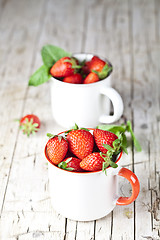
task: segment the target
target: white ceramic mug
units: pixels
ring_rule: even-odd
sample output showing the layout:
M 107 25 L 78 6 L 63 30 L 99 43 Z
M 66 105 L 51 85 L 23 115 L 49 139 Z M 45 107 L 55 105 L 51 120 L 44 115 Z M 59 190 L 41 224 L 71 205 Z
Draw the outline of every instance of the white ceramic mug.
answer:
M 47 159 L 49 163 L 48 167 L 49 173 L 49 181 L 51 201 L 54 209 L 60 214 L 65 217 L 73 220 L 80 221 L 89 221 L 98 219 L 104 217 L 112 211 L 116 205 L 127 205 L 133 202 L 138 196 L 140 187 L 138 179 L 135 174 L 131 171 L 125 168 L 121 168 L 121 161 L 122 153 L 120 153 L 119 157 L 116 162 L 118 164 L 118 168 L 107 167 L 107 176 L 103 171 L 91 172 L 72 172 L 65 170 L 59 168 L 52 163 L 48 158 L 46 148 L 45 149 L 45 154 Z M 131 182 L 132 190 L 132 195 L 129 197 L 120 197 L 118 193 L 118 175 L 124 177 Z
M 121 97 L 117 91 L 111 87 L 110 76 L 104 79 L 94 83 L 88 84 L 76 84 L 66 83 L 61 81 L 54 78 L 51 79 L 51 98 L 52 110 L 53 116 L 57 123 L 65 128 L 69 128 L 76 123 L 81 127 L 85 126 L 90 127 L 94 127 L 101 123 L 111 123 L 117 121 L 121 116 L 123 112 L 123 102 Z M 88 54 L 81 53 L 72 55 L 80 61 L 84 60 L 89 61 L 93 56 L 93 54 Z M 110 115 L 110 100 L 112 103 L 114 111 L 113 115 Z M 106 59 L 105 61 L 111 65 Z

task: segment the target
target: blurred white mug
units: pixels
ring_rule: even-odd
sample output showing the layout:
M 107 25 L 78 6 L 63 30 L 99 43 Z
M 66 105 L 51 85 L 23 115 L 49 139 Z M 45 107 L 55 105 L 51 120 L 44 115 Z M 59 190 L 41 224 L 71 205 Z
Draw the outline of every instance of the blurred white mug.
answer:
M 123 102 L 121 97 L 117 91 L 111 87 L 110 76 L 104 79 L 94 83 L 88 84 L 76 84 L 66 83 L 59 80 L 53 77 L 51 80 L 51 98 L 52 110 L 53 116 L 57 123 L 65 128 L 69 128 L 76 123 L 80 127 L 94 127 L 101 123 L 112 123 L 118 120 L 122 116 L 123 112 Z M 80 62 L 84 60 L 89 61 L 93 56 L 93 54 L 78 53 L 80 54 L 73 54 L 73 57 L 77 58 Z M 110 100 L 112 103 L 114 112 L 113 115 L 110 115 Z M 106 59 L 102 59 L 106 61 L 111 65 Z

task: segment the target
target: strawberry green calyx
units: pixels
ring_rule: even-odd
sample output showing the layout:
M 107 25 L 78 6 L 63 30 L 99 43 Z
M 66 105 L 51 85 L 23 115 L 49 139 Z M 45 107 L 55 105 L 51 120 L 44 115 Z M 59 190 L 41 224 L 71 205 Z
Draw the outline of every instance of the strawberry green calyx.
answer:
M 93 70 L 91 71 L 94 72 L 98 75 L 98 76 L 100 80 L 101 80 L 107 77 L 107 75 L 108 77 L 110 73 L 111 73 L 113 69 L 114 68 L 110 66 L 106 63 L 101 72 L 100 72 Z
M 26 118 L 24 122 L 20 124 L 20 128 L 23 132 L 23 134 L 27 134 L 27 136 L 30 136 L 30 134 L 35 134 L 39 129 L 39 125 L 38 123 L 34 123 L 33 118 L 30 119 Z
M 59 142 L 61 142 L 61 141 L 63 137 L 64 136 L 58 135 L 54 135 L 50 133 L 47 133 L 47 137 L 51 138 L 49 139 L 56 137 L 58 137 Z
M 115 140 L 114 140 L 112 145 L 114 146 L 112 148 L 111 146 L 107 144 L 103 144 L 104 148 L 108 149 L 107 150 L 107 153 L 105 154 L 101 152 L 100 153 L 101 156 L 104 160 L 102 168 L 102 172 L 103 170 L 106 174 L 106 169 L 109 165 L 110 166 L 113 168 L 117 168 L 118 166 L 113 160 L 115 156 L 119 156 L 117 155 L 122 151 L 124 151 L 127 155 L 128 153 L 126 148 L 126 144 L 123 139 L 122 135 L 118 135 L 120 136 Z
M 76 59 L 72 57 L 72 58 L 64 60 L 64 62 L 68 62 L 71 63 L 72 67 L 72 68 L 76 70 L 76 69 L 80 69 L 83 67 L 79 65 L 78 66 Z
M 69 132 L 80 129 L 88 131 L 91 131 L 89 129 L 85 128 L 79 128 L 77 124 L 75 123 L 76 124 L 72 127 L 71 128 L 71 129 L 65 132 L 65 134 L 66 136 Z
M 69 158 L 65 161 L 60 162 L 58 165 L 58 167 L 65 170 L 71 171 L 75 170 L 73 169 L 75 168 L 67 167 L 67 164 L 72 160 L 72 156 L 71 158 Z

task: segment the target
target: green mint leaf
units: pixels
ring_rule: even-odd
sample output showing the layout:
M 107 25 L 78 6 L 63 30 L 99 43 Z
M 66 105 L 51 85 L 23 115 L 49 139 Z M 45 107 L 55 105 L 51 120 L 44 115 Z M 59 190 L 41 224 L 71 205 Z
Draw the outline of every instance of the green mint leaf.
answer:
M 40 68 L 35 71 L 35 73 L 33 73 L 33 76 L 32 74 L 29 80 L 29 86 L 37 86 L 46 82 L 51 78 L 51 75 L 49 73 L 49 69 L 44 65 L 43 64 Z
M 125 132 L 126 131 L 126 127 L 122 126 L 112 125 L 100 125 L 96 127 L 99 129 L 109 131 L 117 135 L 120 133 Z
M 138 152 L 140 152 L 142 150 L 140 144 L 136 138 L 134 134 L 132 129 L 132 125 L 130 121 L 127 121 L 127 129 L 130 133 L 135 147 Z
M 63 57 L 70 57 L 71 55 L 72 54 L 56 46 L 52 45 L 46 45 L 42 47 L 41 54 L 43 62 L 48 68 L 51 68 L 55 63 L 56 62 Z
M 128 156 L 128 153 L 127 148 L 126 148 L 122 146 L 121 147 L 122 151 L 125 152 Z

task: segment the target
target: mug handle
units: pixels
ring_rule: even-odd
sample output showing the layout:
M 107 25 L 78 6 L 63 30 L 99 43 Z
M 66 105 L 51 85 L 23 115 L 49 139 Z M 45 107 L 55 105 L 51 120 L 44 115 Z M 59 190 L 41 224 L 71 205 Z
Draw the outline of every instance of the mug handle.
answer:
M 116 205 L 127 205 L 131 203 L 136 200 L 136 199 L 138 196 L 140 190 L 140 186 L 139 181 L 137 177 L 133 172 L 126 168 L 121 168 L 119 172 L 118 171 L 118 175 L 123 177 L 127 179 L 131 184 L 132 188 L 132 195 L 129 197 L 119 197 L 116 203 Z
M 114 110 L 114 114 L 112 115 L 108 115 L 104 114 L 100 116 L 99 121 L 99 122 L 104 123 L 111 123 L 116 121 L 120 118 L 123 113 L 123 110 L 124 108 L 122 99 L 120 95 L 115 89 L 109 87 L 105 87 L 100 90 L 100 94 L 107 96 L 111 101 L 113 105 Z

